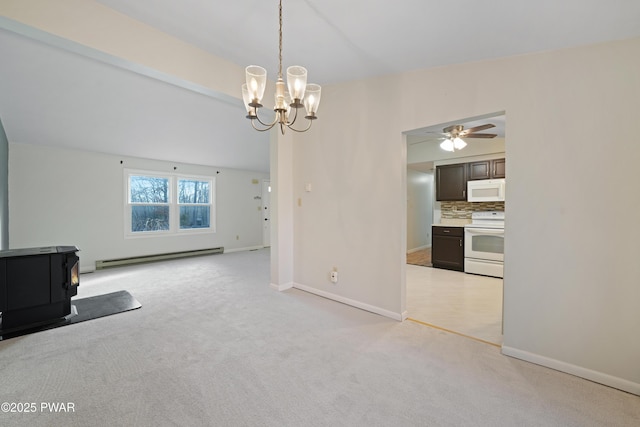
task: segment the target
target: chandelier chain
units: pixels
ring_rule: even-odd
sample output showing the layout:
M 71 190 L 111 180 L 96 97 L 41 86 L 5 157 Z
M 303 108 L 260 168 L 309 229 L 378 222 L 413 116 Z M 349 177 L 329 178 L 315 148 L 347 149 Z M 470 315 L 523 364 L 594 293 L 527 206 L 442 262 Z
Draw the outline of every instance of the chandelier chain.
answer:
M 278 77 L 282 79 L 282 41 L 283 37 L 282 28 L 283 24 L 282 13 L 282 0 L 280 0 L 279 5 L 279 68 Z

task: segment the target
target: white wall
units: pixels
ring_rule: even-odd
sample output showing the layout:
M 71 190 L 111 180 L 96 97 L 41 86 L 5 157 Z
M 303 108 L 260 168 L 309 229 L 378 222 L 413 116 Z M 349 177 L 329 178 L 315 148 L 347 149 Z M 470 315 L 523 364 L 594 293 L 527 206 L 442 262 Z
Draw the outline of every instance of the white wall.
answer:
M 407 251 L 420 249 L 431 246 L 431 226 L 433 222 L 434 184 L 434 176 L 433 172 L 428 173 L 407 169 Z
M 261 180 L 269 177 L 265 173 L 180 164 L 33 145 L 9 143 L 9 230 L 10 248 L 64 245 L 77 245 L 80 249 L 81 271 L 91 271 L 99 260 L 223 246 L 226 251 L 258 247 L 262 246 L 261 200 L 254 197 L 261 195 Z M 175 236 L 125 238 L 124 227 L 125 186 L 123 169 L 127 168 L 174 173 L 175 166 L 178 173 L 216 176 L 216 233 L 179 235 Z
M 404 314 L 405 277 L 401 254 L 406 250 L 406 190 L 406 145 L 402 132 L 439 123 L 506 110 L 507 122 L 507 209 L 509 216 L 506 226 L 504 353 L 509 354 L 640 394 L 640 340 L 636 339 L 640 326 L 640 265 L 637 261 L 640 230 L 634 226 L 640 206 L 640 192 L 634 190 L 640 158 L 640 149 L 633 125 L 640 112 L 640 38 L 580 48 L 421 71 L 324 87 L 320 118 L 312 131 L 297 137 L 294 150 L 294 198 L 304 196 L 304 206 L 294 209 L 295 282 L 310 290 L 344 301 L 351 301 L 396 318 Z M 333 286 L 326 277 L 331 265 L 340 268 L 340 282 Z M 314 184 L 314 193 L 303 194 L 306 181 Z M 416 81 L 424 82 L 421 88 L 414 87 Z
M 301 198 L 302 204 L 294 208 L 294 281 L 296 287 L 398 319 L 404 316 L 404 299 L 401 293 L 406 259 L 406 165 L 406 142 L 395 114 L 389 112 L 388 105 L 401 105 L 398 92 L 383 79 L 323 88 L 323 99 L 318 118 L 311 131 L 297 136 L 294 146 L 294 200 Z M 335 267 L 339 273 L 338 284 L 333 284 L 329 279 L 329 273 Z M 307 183 L 312 184 L 313 192 L 303 191 Z M 355 104 L 358 99 L 363 105 Z

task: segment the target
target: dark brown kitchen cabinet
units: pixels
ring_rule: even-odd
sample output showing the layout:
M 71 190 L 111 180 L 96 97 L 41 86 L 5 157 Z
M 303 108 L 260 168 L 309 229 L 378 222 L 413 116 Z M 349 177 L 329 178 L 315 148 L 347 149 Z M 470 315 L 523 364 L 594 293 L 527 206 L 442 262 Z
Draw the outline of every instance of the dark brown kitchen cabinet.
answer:
M 506 168 L 505 170 L 506 163 L 504 158 L 500 159 L 496 159 L 492 160 L 492 178 L 505 178 L 506 176 Z
M 464 271 L 464 227 L 432 226 L 432 264 L 434 268 L 440 268 L 459 271 Z
M 498 159 L 478 161 L 468 163 L 468 180 L 496 179 L 501 178 L 505 178 L 505 160 L 503 157 L 502 159 Z
M 466 201 L 467 166 L 466 162 L 459 164 L 436 166 L 436 201 Z

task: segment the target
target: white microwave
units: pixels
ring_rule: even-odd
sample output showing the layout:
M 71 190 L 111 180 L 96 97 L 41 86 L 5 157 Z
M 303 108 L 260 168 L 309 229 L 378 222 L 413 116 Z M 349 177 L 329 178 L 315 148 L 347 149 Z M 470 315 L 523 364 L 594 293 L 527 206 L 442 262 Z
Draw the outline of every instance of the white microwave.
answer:
M 489 180 L 476 180 L 467 182 L 467 201 L 472 202 L 484 202 L 505 201 L 505 179 L 491 179 Z

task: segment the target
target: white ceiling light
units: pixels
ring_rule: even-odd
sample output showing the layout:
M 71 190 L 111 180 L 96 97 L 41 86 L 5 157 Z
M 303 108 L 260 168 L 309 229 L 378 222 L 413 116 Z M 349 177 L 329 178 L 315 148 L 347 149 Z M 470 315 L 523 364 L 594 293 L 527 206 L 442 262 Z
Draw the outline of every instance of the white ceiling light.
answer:
M 308 130 L 315 119 L 321 96 L 321 87 L 316 84 L 307 84 L 307 70 L 300 66 L 291 66 L 287 68 L 287 79 L 288 93 L 285 89 L 285 85 L 282 76 L 282 0 L 279 1 L 279 65 L 278 78 L 276 83 L 275 106 L 276 118 L 270 123 L 265 123 L 258 116 L 258 109 L 262 107 L 262 99 L 266 85 L 267 73 L 263 67 L 253 65 L 246 67 L 246 83 L 242 85 L 243 98 L 247 112 L 247 118 L 251 120 L 252 126 L 259 131 L 266 131 L 278 124 L 283 135 L 286 127 L 298 132 L 304 132 Z M 298 115 L 298 109 L 305 106 L 308 125 L 305 129 L 297 129 L 293 127 Z M 293 117 L 291 117 L 291 109 L 293 109 Z M 256 121 L 262 126 L 258 128 Z
M 452 140 L 448 138 L 447 137 L 440 145 L 440 146 L 443 150 L 453 152 L 454 150 L 454 144 Z
M 454 137 L 456 138 L 448 138 L 443 141 L 440 145 L 440 146 L 443 150 L 452 152 L 456 150 L 460 150 L 467 146 L 467 143 L 459 137 Z
M 459 137 L 455 137 L 453 140 L 453 144 L 455 149 L 459 150 L 464 148 L 465 146 L 466 148 L 467 143 L 460 138 Z

